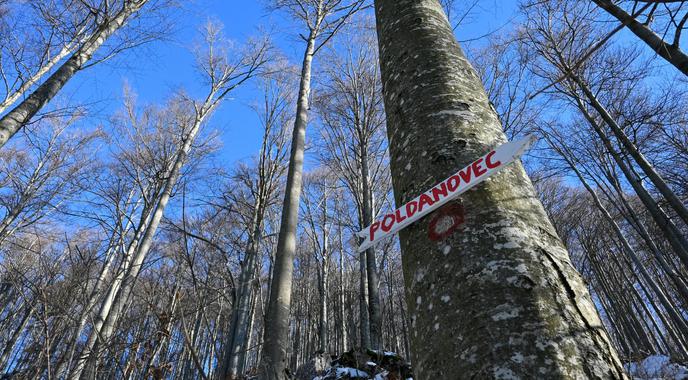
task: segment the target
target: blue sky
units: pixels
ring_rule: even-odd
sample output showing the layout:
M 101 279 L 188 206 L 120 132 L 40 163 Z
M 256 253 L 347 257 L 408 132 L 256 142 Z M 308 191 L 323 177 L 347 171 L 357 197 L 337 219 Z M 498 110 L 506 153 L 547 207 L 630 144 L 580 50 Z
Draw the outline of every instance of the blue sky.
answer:
M 238 43 L 261 33 L 268 32 L 272 37 L 276 46 L 296 65 L 300 62 L 303 46 L 297 37 L 299 30 L 298 25 L 285 14 L 280 12 L 268 13 L 262 1 L 247 1 L 195 0 L 187 2 L 173 17 L 175 30 L 169 40 L 159 41 L 123 54 L 115 60 L 101 64 L 80 73 L 67 85 L 61 95 L 75 101 L 91 104 L 89 123 L 99 124 L 120 107 L 123 86 L 126 82 L 136 93 L 140 104 L 161 103 L 176 89 L 183 88 L 193 93 L 201 88 L 198 75 L 194 72 L 193 57 L 190 50 L 198 39 L 199 29 L 208 19 L 220 21 L 225 27 L 224 34 Z M 250 83 L 239 90 L 214 114 L 209 127 L 220 131 L 223 147 L 216 157 L 222 165 L 232 166 L 236 161 L 248 158 L 259 149 L 260 129 L 255 114 L 249 106 L 259 94 Z M 517 0 L 483 0 L 465 20 L 465 24 L 456 31 L 459 40 L 473 40 L 508 23 L 516 14 Z

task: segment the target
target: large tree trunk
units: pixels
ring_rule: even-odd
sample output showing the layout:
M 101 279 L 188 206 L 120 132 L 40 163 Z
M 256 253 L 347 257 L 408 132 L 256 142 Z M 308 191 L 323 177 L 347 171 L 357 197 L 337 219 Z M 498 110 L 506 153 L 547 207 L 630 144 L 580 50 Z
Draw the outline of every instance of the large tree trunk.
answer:
M 282 379 L 286 378 L 288 337 L 288 333 L 291 299 L 291 286 L 293 274 L 293 263 L 296 246 L 296 231 L 301 193 L 306 130 L 308 115 L 312 60 L 315 50 L 315 34 L 311 31 L 303 59 L 295 122 L 282 213 L 280 229 L 271 283 L 271 290 L 266 317 L 264 333 L 264 349 L 262 354 L 260 378 L 268 380 Z
M 63 64 L 42 84 L 30 95 L 0 119 L 0 148 L 6 144 L 8 140 L 48 103 L 77 72 L 82 69 L 104 42 L 120 28 L 124 25 L 130 16 L 141 9 L 148 0 L 127 0 L 120 11 L 112 18 L 99 27 L 97 31 Z
M 601 323 L 584 283 L 571 264 L 568 254 L 534 193 L 532 185 L 520 164 L 516 164 L 456 200 L 463 204 L 464 222 L 461 228 L 441 241 L 430 241 L 428 234 L 430 216 L 415 223 L 400 233 L 405 285 L 411 321 L 411 346 L 416 376 L 421 379 L 450 378 L 459 374 L 466 378 L 625 378 L 624 371 Z M 479 78 L 461 51 L 438 0 L 375 0 L 394 190 L 397 205 L 402 205 L 505 140 L 499 121 L 490 105 Z

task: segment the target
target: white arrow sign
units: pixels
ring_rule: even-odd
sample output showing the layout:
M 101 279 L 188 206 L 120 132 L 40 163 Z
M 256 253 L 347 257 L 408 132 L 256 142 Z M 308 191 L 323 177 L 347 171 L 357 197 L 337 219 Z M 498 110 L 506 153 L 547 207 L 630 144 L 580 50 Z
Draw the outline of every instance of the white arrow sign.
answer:
M 453 198 L 463 193 L 501 170 L 525 152 L 535 141 L 535 136 L 531 135 L 523 139 L 505 143 L 475 161 L 424 193 L 398 208 L 392 213 L 386 215 L 381 219 L 359 232 L 358 236 L 364 239 L 359 247 L 357 252 L 361 252 L 380 241 L 396 233 L 410 224 L 444 205 Z

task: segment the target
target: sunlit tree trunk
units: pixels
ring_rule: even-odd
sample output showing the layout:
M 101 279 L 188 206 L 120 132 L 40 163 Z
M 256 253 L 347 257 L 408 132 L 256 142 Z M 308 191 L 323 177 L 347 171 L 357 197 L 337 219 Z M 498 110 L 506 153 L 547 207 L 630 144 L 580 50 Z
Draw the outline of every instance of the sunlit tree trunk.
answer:
M 516 164 L 454 201 L 463 204 L 465 223 L 445 240 L 431 241 L 428 234 L 430 215 L 400 232 L 404 277 L 411 322 L 411 346 L 416 376 L 421 379 L 450 378 L 459 374 L 467 378 L 624 378 L 625 374 L 598 316 L 585 285 L 571 264 L 568 254 L 536 197 L 531 183 L 520 164 Z M 461 51 L 438 0 L 376 0 L 375 5 L 394 189 L 397 206 L 402 205 L 505 140 L 499 121 L 487 98 L 479 78 Z
M 271 284 L 271 289 L 265 323 L 264 338 L 264 346 L 261 363 L 262 368 L 261 373 L 262 379 L 283 379 L 286 375 L 287 362 L 288 330 L 291 300 L 291 286 L 293 271 L 293 263 L 296 246 L 296 231 L 301 193 L 306 128 L 308 119 L 309 98 L 311 82 L 311 69 L 315 47 L 315 34 L 311 33 L 307 40 L 306 48 L 303 59 L 297 106 L 286 185 L 278 243 L 276 252 Z
M 345 300 L 344 267 L 344 259 L 343 230 L 342 225 L 338 226 L 340 252 L 339 250 L 339 294 L 338 301 L 339 305 L 338 309 L 339 315 L 339 321 L 338 328 L 340 332 L 340 341 L 339 352 L 344 352 L 348 350 L 347 331 L 347 326 L 344 309 L 346 305 Z

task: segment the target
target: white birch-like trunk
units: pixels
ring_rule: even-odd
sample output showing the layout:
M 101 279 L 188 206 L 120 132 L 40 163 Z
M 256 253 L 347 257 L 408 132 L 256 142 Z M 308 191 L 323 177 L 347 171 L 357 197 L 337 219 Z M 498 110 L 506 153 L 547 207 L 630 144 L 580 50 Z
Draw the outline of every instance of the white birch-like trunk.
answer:
M 260 379 L 271 380 L 280 380 L 286 378 L 288 337 L 288 333 L 291 299 L 291 286 L 293 274 L 293 263 L 296 246 L 296 231 L 301 193 L 303 166 L 305 146 L 305 137 L 308 115 L 312 62 L 315 49 L 315 35 L 312 31 L 307 41 L 307 46 L 304 54 L 291 149 L 278 243 L 275 256 L 270 295 L 266 316 L 260 374 Z

